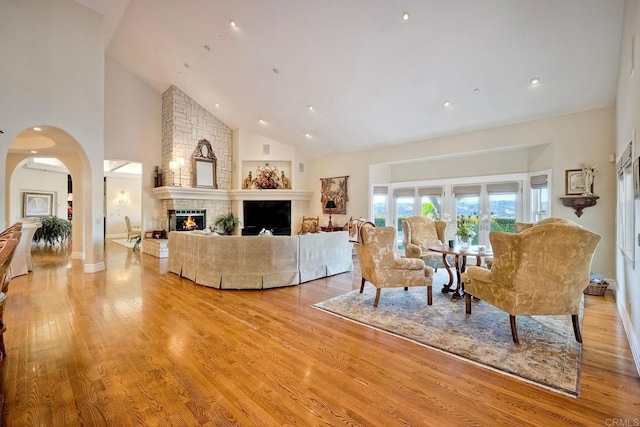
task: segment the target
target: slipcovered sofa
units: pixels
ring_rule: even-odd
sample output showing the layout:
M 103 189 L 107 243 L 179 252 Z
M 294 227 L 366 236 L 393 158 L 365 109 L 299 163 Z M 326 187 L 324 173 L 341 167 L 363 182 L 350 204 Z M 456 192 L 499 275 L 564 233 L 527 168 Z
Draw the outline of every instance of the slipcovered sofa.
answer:
M 306 234 L 297 236 L 219 236 L 185 232 L 169 232 L 169 246 L 168 271 L 189 279 L 200 285 L 222 289 L 263 289 L 295 285 L 319 278 L 352 270 L 352 245 L 348 240 L 348 234 L 345 230 L 339 232 Z

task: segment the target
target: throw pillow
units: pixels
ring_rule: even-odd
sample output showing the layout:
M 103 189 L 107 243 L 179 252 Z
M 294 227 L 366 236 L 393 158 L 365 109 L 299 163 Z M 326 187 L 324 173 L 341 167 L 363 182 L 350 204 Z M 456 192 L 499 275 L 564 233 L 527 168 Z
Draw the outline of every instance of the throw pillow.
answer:
M 300 234 L 315 233 L 319 232 L 319 217 L 303 217 L 303 219 Z

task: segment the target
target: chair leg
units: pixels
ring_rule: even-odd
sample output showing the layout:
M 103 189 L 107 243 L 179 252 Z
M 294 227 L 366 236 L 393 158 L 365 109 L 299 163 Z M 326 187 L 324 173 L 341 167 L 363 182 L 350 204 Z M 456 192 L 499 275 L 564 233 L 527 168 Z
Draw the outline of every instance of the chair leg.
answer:
M 377 288 L 376 293 L 376 295 L 374 303 L 374 308 L 377 308 L 379 301 L 381 292 L 381 288 Z
M 365 279 L 363 276 L 362 279 L 360 290 L 360 293 L 363 293 L 364 288 L 365 284 Z
M 465 309 L 467 314 L 471 314 L 471 294 L 467 293 L 465 293 Z
M 404 290 L 407 291 L 408 291 L 408 287 L 404 287 Z
M 515 316 L 511 315 L 510 316 L 510 320 L 512 336 L 514 343 L 519 344 L 519 342 L 517 332 L 516 320 Z
M 572 315 L 572 320 L 574 332 L 575 337 L 577 342 L 582 343 L 582 339 L 581 334 L 579 323 L 579 319 L 578 315 Z
M 428 304 L 429 306 L 432 305 L 432 287 L 430 284 L 428 287 L 427 285 L 427 290 Z

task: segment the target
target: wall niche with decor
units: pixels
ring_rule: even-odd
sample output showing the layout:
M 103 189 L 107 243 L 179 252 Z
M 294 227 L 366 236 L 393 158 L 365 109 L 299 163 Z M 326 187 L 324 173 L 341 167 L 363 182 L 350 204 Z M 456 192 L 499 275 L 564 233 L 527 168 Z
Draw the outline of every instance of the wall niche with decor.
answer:
M 260 189 L 264 190 L 275 189 L 292 189 L 292 184 L 291 175 L 292 177 L 291 161 L 242 161 L 242 174 L 241 189 Z

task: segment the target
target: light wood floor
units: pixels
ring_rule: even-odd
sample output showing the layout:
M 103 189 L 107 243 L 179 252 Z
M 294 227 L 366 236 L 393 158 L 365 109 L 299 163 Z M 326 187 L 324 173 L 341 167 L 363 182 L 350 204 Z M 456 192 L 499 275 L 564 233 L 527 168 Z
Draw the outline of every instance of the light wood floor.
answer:
M 203 287 L 166 272 L 166 261 L 144 255 L 136 256 L 128 248 L 108 242 L 106 248 L 107 272 L 83 274 L 79 264 L 40 250 L 35 256 L 35 272 L 12 280 L 4 316 L 8 329 L 5 335 L 8 356 L 4 362 L 5 422 L 9 426 L 140 425 L 214 426 L 349 425 L 354 426 L 555 425 L 637 425 L 640 421 L 640 383 L 612 296 L 587 297 L 583 330 L 584 343 L 581 394 L 577 399 L 551 392 L 314 309 L 312 304 L 359 287 L 360 277 L 347 273 L 293 287 L 262 291 L 220 291 Z M 510 331 L 505 331 L 505 339 L 510 340 Z

